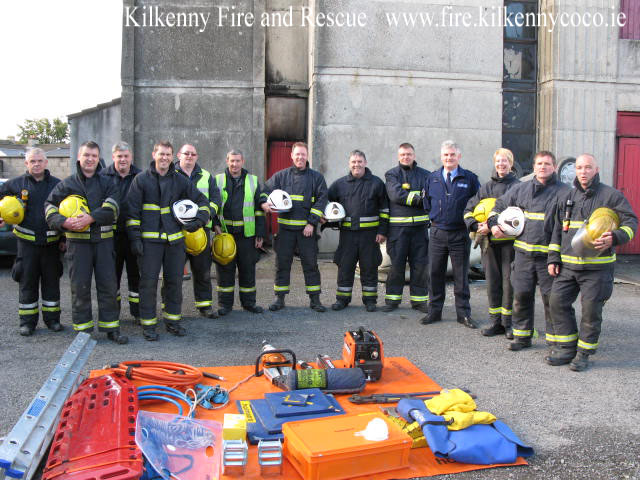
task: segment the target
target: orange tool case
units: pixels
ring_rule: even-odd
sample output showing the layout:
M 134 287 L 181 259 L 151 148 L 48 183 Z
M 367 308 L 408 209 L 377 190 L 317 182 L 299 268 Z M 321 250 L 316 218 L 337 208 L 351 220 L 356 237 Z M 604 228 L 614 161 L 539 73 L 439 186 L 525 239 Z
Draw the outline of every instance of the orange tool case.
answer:
M 412 440 L 394 424 L 386 420 L 383 414 L 378 412 L 356 414 L 291 422 L 283 424 L 284 444 L 284 454 L 290 462 L 305 480 L 337 480 L 363 476 L 401 468 L 408 466 Z M 355 434 L 364 430 L 373 418 L 381 418 L 387 423 L 389 430 L 389 438 L 382 441 L 371 441 Z

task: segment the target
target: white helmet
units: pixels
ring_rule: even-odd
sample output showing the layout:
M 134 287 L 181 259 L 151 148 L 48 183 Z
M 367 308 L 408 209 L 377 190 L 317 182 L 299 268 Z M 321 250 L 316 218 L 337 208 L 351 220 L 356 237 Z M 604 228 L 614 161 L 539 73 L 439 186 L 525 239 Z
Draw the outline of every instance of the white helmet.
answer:
M 184 199 L 175 202 L 172 207 L 172 211 L 174 216 L 177 221 L 183 225 L 185 225 L 189 223 L 195 219 L 198 212 L 198 206 L 192 201 L 188 199 Z
M 498 218 L 498 225 L 506 235 L 518 237 L 523 232 L 525 221 L 524 211 L 517 207 L 512 206 L 507 208 L 502 212 L 500 214 Z
M 272 191 L 268 198 L 267 202 L 270 208 L 275 212 L 287 212 L 291 210 L 293 205 L 292 200 L 289 194 L 285 191 L 278 189 Z
M 325 208 L 324 215 L 327 221 L 333 222 L 340 221 L 344 219 L 346 215 L 344 208 L 340 203 L 336 202 L 329 202 Z

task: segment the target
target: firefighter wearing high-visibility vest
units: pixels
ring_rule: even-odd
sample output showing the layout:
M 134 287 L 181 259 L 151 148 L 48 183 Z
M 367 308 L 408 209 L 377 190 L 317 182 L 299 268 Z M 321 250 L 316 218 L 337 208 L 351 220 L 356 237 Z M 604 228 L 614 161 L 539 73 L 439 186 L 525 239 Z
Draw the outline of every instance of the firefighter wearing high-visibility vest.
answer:
M 487 221 L 492 207 L 491 203 L 495 204 L 495 200 L 519 182 L 512 170 L 514 162 L 513 154 L 509 149 L 500 148 L 493 155 L 494 170 L 489 181 L 482 186 L 473 198 L 469 200 L 465 209 L 464 220 L 469 230 L 475 237 L 476 243 L 482 245 L 482 259 L 487 285 L 487 292 L 489 304 L 489 325 L 480 332 L 485 336 L 493 336 L 499 334 L 505 334 L 506 338 L 512 340 L 513 336 L 511 325 L 513 297 L 513 289 L 511 285 L 511 266 L 514 256 L 513 238 L 497 239 L 491 235 Z M 483 200 L 486 206 L 477 211 Z
M 327 204 L 327 186 L 323 175 L 309 167 L 307 145 L 299 141 L 293 145 L 291 155 L 293 166 L 275 173 L 265 184 L 265 190 L 262 195 L 262 208 L 266 214 L 273 211 L 267 200 L 269 194 L 276 189 L 284 190 L 291 198 L 293 205 L 290 211 L 278 215 L 279 232 L 275 241 L 276 261 L 276 272 L 274 288 L 276 299 L 268 308 L 274 312 L 285 307 L 285 295 L 290 291 L 290 272 L 295 250 L 299 251 L 306 287 L 306 291 L 310 298 L 310 308 L 318 312 L 327 311 L 320 301 L 321 277 L 317 262 L 318 244 L 316 227 L 322 218 Z
M 512 352 L 531 347 L 534 330 L 534 314 L 535 286 L 539 285 L 545 313 L 546 333 L 553 334 L 549 311 L 549 297 L 553 280 L 547 270 L 547 258 L 553 225 L 553 209 L 558 195 L 569 188 L 556 177 L 556 158 L 550 151 L 541 151 L 535 154 L 533 164 L 534 178 L 519 184 L 510 189 L 502 196 L 498 198 L 488 221 L 492 235 L 498 239 L 506 236 L 498 224 L 498 215 L 509 206 L 518 207 L 524 211 L 525 220 L 524 229 L 514 242 L 515 254 L 511 279 L 514 292 L 512 323 L 513 338 L 508 347 Z
M 382 260 L 380 244 L 384 242 L 388 231 L 389 205 L 384 182 L 366 167 L 367 163 L 365 153 L 359 150 L 353 150 L 348 157 L 349 174 L 336 180 L 329 188 L 328 197 L 330 202 L 339 202 L 344 208 L 346 217 L 339 225 L 340 231 L 339 244 L 334 256 L 334 261 L 338 266 L 336 301 L 331 308 L 337 311 L 344 309 L 351 301 L 356 265 L 359 265 L 362 288 L 362 300 L 368 313 L 375 311 L 377 300 L 378 268 Z
M 76 331 L 91 332 L 94 327 L 91 297 L 91 278 L 95 277 L 98 308 L 98 330 L 106 332 L 109 339 L 119 344 L 128 343 L 128 338 L 120 334 L 119 315 L 116 297 L 118 293 L 114 260 L 113 225 L 119 214 L 119 201 L 117 187 L 109 178 L 98 174 L 102 167 L 99 162 L 100 150 L 97 143 L 90 141 L 82 144 L 78 153 L 77 172 L 58 183 L 49 196 L 45 204 L 45 216 L 50 227 L 60 231 L 64 231 L 67 238 L 67 257 L 70 268 L 73 325 Z M 80 197 L 88 212 L 67 217 L 63 213 L 68 213 L 62 204 L 64 200 L 73 195 Z
M 259 258 L 259 250 L 262 246 L 265 233 L 265 214 L 261 208 L 261 190 L 257 177 L 243 168 L 245 160 L 241 151 L 235 149 L 228 152 L 226 158 L 227 168 L 224 172 L 215 176 L 216 185 L 221 193 L 221 203 L 218 217 L 223 229 L 234 236 L 237 254 L 232 261 L 224 265 L 216 263 L 218 283 L 217 287 L 219 308 L 218 313 L 225 316 L 232 311 L 234 301 L 235 275 L 237 268 L 238 278 L 239 299 L 243 309 L 253 313 L 262 313 L 264 309 L 256 304 L 256 285 L 255 276 L 256 264 Z
M 207 235 L 207 247 L 197 255 L 187 254 L 187 258 L 190 263 L 193 282 L 195 305 L 202 317 L 217 318 L 217 313 L 213 308 L 212 295 L 211 270 L 212 260 L 210 247 L 211 243 L 211 233 L 212 227 L 217 233 L 221 233 L 218 225 L 213 225 L 212 219 L 204 227 Z M 217 221 L 216 217 L 220 203 L 220 193 L 211 174 L 197 163 L 198 155 L 196 148 L 192 145 L 184 144 L 177 153 L 176 171 L 183 174 L 193 182 L 197 188 L 208 199 L 212 218 Z
M 563 192 L 558 198 L 553 232 L 549 249 L 548 266 L 549 274 L 555 277 L 551 291 L 550 302 L 551 320 L 553 324 L 553 334 L 547 334 L 547 341 L 550 345 L 550 350 L 544 361 L 550 365 L 555 366 L 570 363 L 569 368 L 574 371 L 582 371 L 588 368 L 590 355 L 596 354 L 601 330 L 603 306 L 612 294 L 614 265 L 616 260 L 615 247 L 631 241 L 638 227 L 638 220 L 627 200 L 621 192 L 600 182 L 598 164 L 591 154 L 583 154 L 577 157 L 575 165 L 576 177 L 572 189 Z M 577 324 L 573 305 L 579 293 L 581 294 L 582 316 L 579 328 Z
M 9 180 L 0 187 L 0 199 L 10 196 L 16 197 L 16 204 L 21 205 L 23 212 L 23 219 L 13 225 L 13 232 L 18 237 L 17 246 L 18 250 L 12 273 L 13 278 L 19 283 L 19 333 L 23 336 L 29 336 L 34 332 L 41 310 L 43 323 L 51 330 L 57 332 L 63 329 L 60 323 L 60 298 L 59 279 L 62 273 L 62 264 L 60 258 L 60 232 L 50 229 L 45 221 L 44 204 L 51 191 L 61 181 L 49 173 L 46 153 L 41 148 L 33 148 L 28 151 L 25 157 L 26 174 Z M 43 291 L 39 309 L 39 290 Z M 0 227 L 5 223 L 0 217 Z M 0 207 L 0 215 L 4 214 Z
M 128 194 L 128 216 L 126 224 L 132 243 L 131 247 L 139 262 L 141 275 L 140 284 L 140 322 L 143 328 L 143 335 L 146 340 L 153 341 L 158 340 L 156 308 L 157 287 L 158 277 L 162 268 L 163 276 L 163 317 L 167 331 L 172 335 L 183 336 L 187 333 L 181 323 L 182 291 L 183 270 L 186 256 L 183 229 L 189 232 L 194 232 L 209 222 L 211 208 L 208 200 L 185 175 L 176 172 L 173 162 L 173 146 L 167 141 L 155 143 L 152 155 L 153 160 L 148 168 L 134 178 Z M 197 204 L 198 208 L 195 218 L 187 224 L 181 224 L 175 216 L 173 204 L 186 198 Z
M 429 242 L 428 238 L 429 216 L 424 209 L 422 193 L 430 172 L 416 165 L 414 147 L 409 143 L 403 143 L 398 148 L 398 165 L 385 173 L 386 190 L 389 198 L 389 228 L 386 249 L 391 261 L 391 266 L 386 282 L 385 306 L 380 309 L 385 312 L 393 311 L 400 305 L 405 281 L 405 268 L 408 261 L 410 270 L 410 303 L 413 308 L 424 313 L 428 312 L 429 289 L 428 250 Z

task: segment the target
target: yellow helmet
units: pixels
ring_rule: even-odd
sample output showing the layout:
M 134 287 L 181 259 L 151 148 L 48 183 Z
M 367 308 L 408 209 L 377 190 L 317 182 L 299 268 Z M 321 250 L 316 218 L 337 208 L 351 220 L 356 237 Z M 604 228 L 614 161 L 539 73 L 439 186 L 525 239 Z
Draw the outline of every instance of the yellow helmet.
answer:
M 578 229 L 571 242 L 573 250 L 581 257 L 594 256 L 600 255 L 603 251 L 594 248 L 594 241 L 601 237 L 603 233 L 617 229 L 619 225 L 619 217 L 614 211 L 608 208 L 602 207 L 595 210 L 591 215 L 588 221 Z
M 89 214 L 90 210 L 86 199 L 79 195 L 70 195 L 61 201 L 59 207 L 59 213 L 67 218 L 80 216 L 78 215 L 82 214 Z M 82 231 L 87 231 L 90 227 L 88 224 Z
M 472 215 L 478 222 L 482 223 L 486 222 L 488 218 L 490 213 L 493 209 L 496 202 L 496 198 L 484 198 L 477 204 L 472 213 Z
M 0 216 L 7 224 L 20 224 L 24 218 L 24 205 L 21 200 L 14 196 L 5 196 L 0 202 Z
M 215 261 L 222 265 L 225 265 L 231 262 L 236 256 L 236 244 L 233 235 L 226 233 L 222 233 L 215 236 L 212 245 L 213 257 Z
M 192 256 L 198 255 L 204 251 L 207 245 L 207 235 L 202 227 L 194 232 L 188 232 L 183 230 L 185 241 L 186 252 Z

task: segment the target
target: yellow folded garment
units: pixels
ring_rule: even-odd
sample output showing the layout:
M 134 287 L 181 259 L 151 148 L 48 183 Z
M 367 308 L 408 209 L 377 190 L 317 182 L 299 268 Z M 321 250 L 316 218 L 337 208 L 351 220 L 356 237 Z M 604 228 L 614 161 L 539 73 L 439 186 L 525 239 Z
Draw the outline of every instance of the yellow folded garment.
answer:
M 452 411 L 463 412 L 472 412 L 477 408 L 473 398 L 467 393 L 460 389 L 452 389 L 450 390 L 444 390 L 438 395 L 429 400 L 425 400 L 425 404 L 429 411 L 436 415 L 442 415 L 446 412 Z
M 477 411 L 467 412 L 448 411 L 442 415 L 448 422 L 453 418 L 453 423 L 451 425 L 447 425 L 448 430 L 461 430 L 475 424 L 490 424 L 497 420 L 495 416 L 488 412 Z

